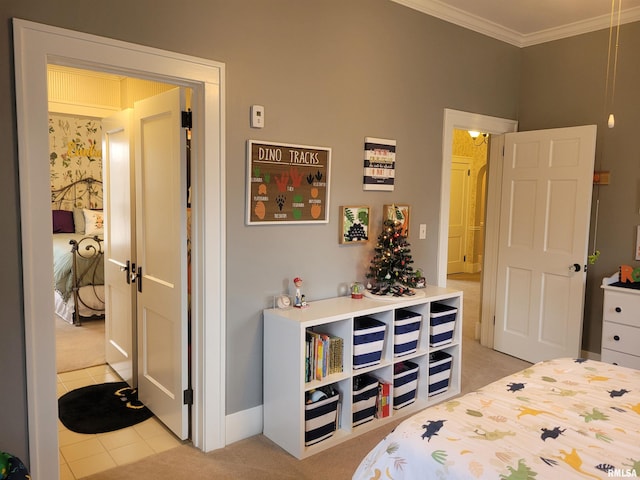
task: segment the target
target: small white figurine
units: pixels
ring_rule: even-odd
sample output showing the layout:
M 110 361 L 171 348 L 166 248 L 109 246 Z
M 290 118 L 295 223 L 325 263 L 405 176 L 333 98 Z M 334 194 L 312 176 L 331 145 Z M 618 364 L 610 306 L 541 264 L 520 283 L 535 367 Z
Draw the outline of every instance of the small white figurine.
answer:
M 299 277 L 295 277 L 293 281 L 296 288 L 296 292 L 294 300 L 294 306 L 300 308 L 306 306 L 306 302 L 305 297 L 302 293 L 301 295 L 302 279 Z

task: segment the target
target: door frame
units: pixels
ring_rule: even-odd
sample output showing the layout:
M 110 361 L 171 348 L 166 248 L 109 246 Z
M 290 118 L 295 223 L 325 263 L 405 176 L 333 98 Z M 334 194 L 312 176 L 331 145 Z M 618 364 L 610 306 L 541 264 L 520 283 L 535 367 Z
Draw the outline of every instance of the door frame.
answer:
M 50 244 L 50 194 L 48 162 L 41 160 L 48 158 L 48 100 L 46 71 L 48 63 L 99 70 L 184 86 L 193 89 L 193 134 L 192 199 L 194 207 L 192 220 L 193 298 L 192 306 L 193 332 L 192 340 L 194 401 L 192 442 L 198 449 L 209 451 L 225 446 L 225 273 L 225 183 L 224 160 L 225 149 L 224 64 L 212 61 L 13 18 L 18 157 L 20 176 L 20 199 L 25 330 L 26 372 L 30 465 L 34 478 L 57 478 L 58 450 L 57 406 L 53 309 L 53 295 L 42 295 L 52 289 L 52 252 Z
M 438 249 L 436 266 L 437 286 L 446 286 L 447 278 L 448 240 L 453 135 L 455 129 L 481 131 L 495 136 L 517 131 L 518 122 L 514 120 L 449 109 L 444 109 L 443 130 L 443 152 L 441 177 L 440 219 L 439 226 Z M 497 257 L 497 241 L 492 241 L 492 236 L 497 234 L 499 222 L 499 205 L 493 201 L 497 192 L 499 198 L 500 181 L 502 169 L 497 152 L 501 151 L 501 137 L 496 138 L 492 137 L 488 161 L 487 192 L 485 223 L 484 264 L 482 272 L 481 327 L 481 344 L 493 348 L 493 322 L 482 322 L 482 318 L 492 318 L 492 311 L 495 311 L 495 289 L 497 265 L 491 260 Z

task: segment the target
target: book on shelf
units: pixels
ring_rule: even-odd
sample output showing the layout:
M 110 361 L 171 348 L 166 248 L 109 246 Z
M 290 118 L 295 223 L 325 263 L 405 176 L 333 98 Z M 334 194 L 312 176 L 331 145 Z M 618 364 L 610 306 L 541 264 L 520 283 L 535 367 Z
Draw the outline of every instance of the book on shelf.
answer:
M 305 359 L 305 381 L 320 380 L 331 374 L 338 373 L 343 371 L 343 339 L 336 336 L 307 329 L 306 334 Z
M 380 380 L 378 388 L 378 395 L 376 401 L 376 418 L 384 418 L 390 415 L 392 388 L 392 384 L 383 382 L 384 381 Z

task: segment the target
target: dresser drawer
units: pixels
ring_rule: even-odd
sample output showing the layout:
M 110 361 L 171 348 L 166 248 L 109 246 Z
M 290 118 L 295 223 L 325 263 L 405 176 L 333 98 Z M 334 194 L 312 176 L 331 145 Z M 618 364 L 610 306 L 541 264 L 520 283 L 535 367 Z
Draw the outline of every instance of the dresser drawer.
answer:
M 602 340 L 602 349 L 609 349 L 625 353 L 636 354 L 640 353 L 640 328 L 631 327 L 629 326 L 606 321 L 603 323 Z
M 603 315 L 603 320 L 626 324 L 640 327 L 640 295 L 633 293 L 624 293 L 613 291 L 606 291 L 604 296 Z
M 622 366 L 636 369 L 640 369 L 640 356 L 630 355 L 632 354 L 623 353 L 607 349 L 602 349 L 601 355 L 601 359 L 603 362 L 610 363 Z

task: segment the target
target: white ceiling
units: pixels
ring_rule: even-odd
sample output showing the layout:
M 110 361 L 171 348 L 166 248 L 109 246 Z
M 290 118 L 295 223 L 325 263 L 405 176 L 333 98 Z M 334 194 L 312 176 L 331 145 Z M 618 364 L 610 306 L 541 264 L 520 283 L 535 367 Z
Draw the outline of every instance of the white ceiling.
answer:
M 520 47 L 528 46 L 610 27 L 612 7 L 614 11 L 614 27 L 617 23 L 620 4 L 620 20 L 622 24 L 640 20 L 640 0 L 573 0 L 394 0 L 398 3 L 450 22 Z

